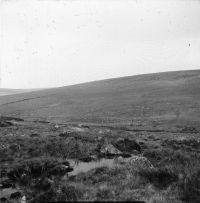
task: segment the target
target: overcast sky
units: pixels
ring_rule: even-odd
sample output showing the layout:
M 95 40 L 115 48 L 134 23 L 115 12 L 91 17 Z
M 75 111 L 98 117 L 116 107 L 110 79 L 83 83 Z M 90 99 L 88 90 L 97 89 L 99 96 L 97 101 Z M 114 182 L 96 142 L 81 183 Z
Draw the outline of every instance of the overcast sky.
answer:
M 1 19 L 0 24 L 1 37 L 0 46 L 1 87 L 8 88 L 33 88 L 61 86 L 108 78 L 147 73 L 175 70 L 200 69 L 200 1 L 196 0 L 56 0 L 2 0 L 0 10 Z

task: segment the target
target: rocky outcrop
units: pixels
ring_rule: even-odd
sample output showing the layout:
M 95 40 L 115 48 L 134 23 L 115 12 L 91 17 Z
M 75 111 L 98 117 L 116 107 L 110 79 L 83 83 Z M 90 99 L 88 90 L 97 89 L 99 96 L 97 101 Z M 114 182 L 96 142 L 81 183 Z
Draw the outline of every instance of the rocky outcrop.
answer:
M 150 161 L 145 157 L 141 156 L 134 156 L 130 157 L 128 160 L 127 158 L 127 163 L 131 168 L 132 169 L 136 171 L 138 171 L 146 169 L 152 169 L 154 168 Z
M 120 151 L 111 144 L 105 144 L 107 145 L 103 145 L 100 150 L 100 152 L 102 155 L 113 156 L 119 155 L 123 153 Z
M 129 158 L 124 158 L 121 156 L 119 156 L 119 157 L 115 159 L 115 163 L 122 165 L 127 165 L 132 170 L 139 171 L 143 169 L 150 169 L 154 168 L 150 161 L 146 158 L 147 157 L 133 155 Z

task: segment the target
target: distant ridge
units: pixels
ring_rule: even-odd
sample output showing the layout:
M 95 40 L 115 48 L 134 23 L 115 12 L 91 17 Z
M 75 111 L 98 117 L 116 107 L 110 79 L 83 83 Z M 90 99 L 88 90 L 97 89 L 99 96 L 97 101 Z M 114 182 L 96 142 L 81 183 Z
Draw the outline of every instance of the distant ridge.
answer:
M 29 92 L 40 90 L 42 89 L 14 89 L 0 88 L 0 96 L 4 96 L 9 95 L 17 94 Z
M 116 78 L 68 86 L 41 90 L 33 92 L 29 92 L 5 96 L 0 97 L 0 113 L 2 114 L 20 116 L 30 118 L 40 118 L 51 119 L 96 121 L 98 122 L 102 120 L 131 120 L 136 118 L 147 119 L 161 118 L 162 119 L 174 119 L 179 113 L 181 119 L 186 119 L 200 120 L 200 70 L 191 70 L 187 71 L 182 71 L 166 72 Z

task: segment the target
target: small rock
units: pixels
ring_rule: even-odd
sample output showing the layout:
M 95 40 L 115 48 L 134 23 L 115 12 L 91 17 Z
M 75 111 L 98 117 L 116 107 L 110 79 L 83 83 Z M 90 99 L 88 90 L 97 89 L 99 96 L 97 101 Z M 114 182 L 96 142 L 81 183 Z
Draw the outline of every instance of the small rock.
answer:
M 54 127 L 54 128 L 58 129 L 59 127 L 60 126 L 56 124 Z
M 21 200 L 21 203 L 26 203 L 26 196 L 23 196 Z

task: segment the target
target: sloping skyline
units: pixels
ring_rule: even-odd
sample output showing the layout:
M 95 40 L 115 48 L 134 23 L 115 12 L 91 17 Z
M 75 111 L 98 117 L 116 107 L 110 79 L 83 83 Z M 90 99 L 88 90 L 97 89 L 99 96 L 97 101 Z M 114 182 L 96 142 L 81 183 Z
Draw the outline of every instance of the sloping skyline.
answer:
M 2 1 L 0 10 L 1 16 L 1 80 L 1 87 L 6 88 L 36 88 L 55 87 L 69 85 L 103 79 L 147 73 L 180 70 L 199 69 L 200 65 L 200 1 L 176 0 L 143 0 L 139 1 L 135 0 L 95 0 L 67 1 L 11 0 L 9 1 Z

